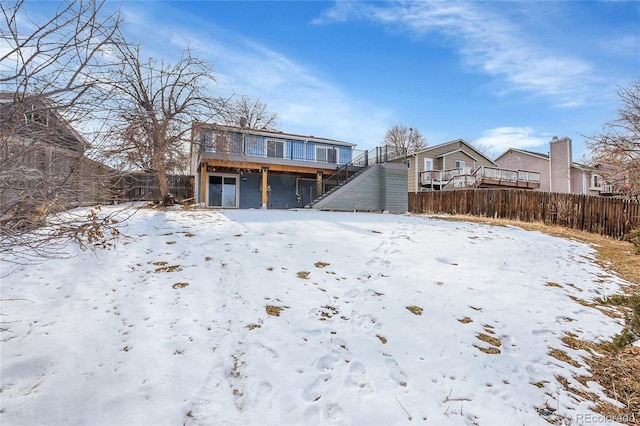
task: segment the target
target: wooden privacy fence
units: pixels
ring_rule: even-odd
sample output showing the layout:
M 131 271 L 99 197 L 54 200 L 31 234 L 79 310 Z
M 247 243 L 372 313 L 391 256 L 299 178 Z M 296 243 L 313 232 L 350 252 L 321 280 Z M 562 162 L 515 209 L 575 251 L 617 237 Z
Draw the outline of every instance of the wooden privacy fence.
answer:
M 467 214 L 477 216 L 509 219 L 530 222 L 536 221 L 568 227 L 621 239 L 630 231 L 640 227 L 640 203 L 636 201 L 577 194 L 567 194 L 507 189 L 468 189 L 466 190 L 437 191 L 409 193 L 409 211 L 413 213 L 448 214 Z
M 156 201 L 161 199 L 158 180 L 155 174 L 143 173 L 129 173 L 120 177 L 116 186 L 120 200 L 133 201 Z M 192 176 L 184 175 L 168 175 L 169 192 L 174 195 L 175 200 L 178 202 L 192 198 L 194 194 L 194 185 Z

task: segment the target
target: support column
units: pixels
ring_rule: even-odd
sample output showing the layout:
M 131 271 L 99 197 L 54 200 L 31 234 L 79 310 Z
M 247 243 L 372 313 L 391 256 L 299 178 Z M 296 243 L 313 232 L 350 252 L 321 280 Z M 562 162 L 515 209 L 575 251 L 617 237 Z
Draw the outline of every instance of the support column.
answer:
M 262 183 L 261 187 L 262 191 L 261 206 L 262 210 L 267 208 L 268 198 L 268 167 L 262 167 L 261 172 L 262 170 Z
M 200 187 L 199 189 L 200 193 L 200 199 L 199 201 L 205 205 L 206 205 L 206 189 L 208 184 L 207 179 L 207 164 L 205 163 L 201 165 Z
M 316 189 L 317 189 L 316 193 L 316 197 L 319 197 L 323 195 L 323 186 L 322 182 L 323 178 L 323 172 L 321 171 L 317 171 L 316 180 Z

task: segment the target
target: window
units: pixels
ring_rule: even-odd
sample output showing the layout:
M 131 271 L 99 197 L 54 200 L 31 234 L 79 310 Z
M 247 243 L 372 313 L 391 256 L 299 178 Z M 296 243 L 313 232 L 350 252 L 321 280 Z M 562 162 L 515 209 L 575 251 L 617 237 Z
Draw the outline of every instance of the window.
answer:
M 201 143 L 203 143 L 206 152 L 214 152 L 213 133 L 210 131 L 203 131 L 200 136 L 201 138 Z
M 592 174 L 591 177 L 591 183 L 590 187 L 593 188 L 600 188 L 600 187 L 602 183 L 599 175 L 595 174 Z
M 248 155 L 265 156 L 265 142 L 263 137 L 256 136 L 252 135 L 246 135 L 246 154 Z
M 295 159 L 300 160 L 304 160 L 305 158 L 305 145 L 303 142 L 297 141 L 293 141 L 291 151 L 292 149 L 292 158 Z
M 455 163 L 455 167 L 458 169 L 463 169 L 465 166 L 465 161 L 456 161 Z
M 331 147 L 316 147 L 316 161 L 321 162 L 336 163 L 336 150 Z
M 433 170 L 433 159 L 431 158 L 424 158 L 424 170 L 427 171 Z
M 283 158 L 284 156 L 284 144 L 282 141 L 272 140 L 268 140 L 267 143 L 267 157 L 272 157 Z

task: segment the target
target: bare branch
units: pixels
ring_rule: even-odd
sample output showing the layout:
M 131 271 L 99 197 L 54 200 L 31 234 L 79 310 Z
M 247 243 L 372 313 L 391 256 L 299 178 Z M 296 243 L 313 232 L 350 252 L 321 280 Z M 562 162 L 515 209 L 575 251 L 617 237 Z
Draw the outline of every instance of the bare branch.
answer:
M 621 102 L 621 106 L 618 111 L 618 117 L 605 124 L 601 133 L 587 138 L 587 143 L 591 150 L 593 166 L 597 168 L 599 174 L 609 183 L 615 186 L 618 192 L 628 197 L 640 199 L 640 78 L 629 87 L 621 88 L 618 93 Z
M 393 155 L 400 156 L 412 153 L 421 150 L 427 146 L 426 140 L 418 130 L 414 128 L 408 128 L 401 124 L 392 127 L 388 130 L 384 138 L 384 142 L 391 150 Z

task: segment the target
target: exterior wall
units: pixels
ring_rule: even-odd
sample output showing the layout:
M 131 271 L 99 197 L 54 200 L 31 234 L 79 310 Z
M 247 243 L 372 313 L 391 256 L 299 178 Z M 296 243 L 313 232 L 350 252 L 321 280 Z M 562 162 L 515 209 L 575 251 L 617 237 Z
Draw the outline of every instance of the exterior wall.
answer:
M 325 139 L 285 134 L 280 132 L 270 132 L 239 128 L 229 126 L 200 124 L 193 131 L 194 144 L 205 158 L 218 158 L 222 156 L 235 157 L 242 157 L 247 161 L 263 161 L 255 158 L 262 158 L 271 159 L 281 162 L 293 161 L 300 162 L 314 162 L 338 165 L 346 164 L 352 160 L 354 144 Z M 194 149 L 190 154 L 195 157 Z
M 403 164 L 399 164 L 387 163 L 383 169 L 383 181 L 385 188 L 383 193 L 384 197 L 383 204 L 383 210 L 396 213 L 405 213 L 408 209 L 408 192 L 406 191 L 408 183 L 408 168 Z
M 571 169 L 571 193 L 579 194 L 594 195 L 600 195 L 599 189 L 591 189 L 591 177 L 593 173 L 589 170 L 587 170 L 572 166 Z
M 481 158 L 476 159 L 464 151 L 456 151 L 449 153 L 445 154 L 440 160 L 442 165 L 439 169 L 444 170 L 448 170 L 456 168 L 456 161 L 464 161 L 465 164 L 464 167 L 468 167 L 474 170 L 480 166 L 493 166 L 494 164 Z
M 377 164 L 371 167 L 358 177 L 316 204 L 314 208 L 325 210 L 350 211 L 388 211 L 398 213 L 405 213 L 408 209 L 407 174 L 407 166 L 403 163 L 389 163 Z
M 297 189 L 302 193 L 306 189 L 308 194 L 312 180 L 304 180 L 307 184 L 305 189 L 297 176 L 289 175 L 279 175 L 268 175 L 268 184 L 271 190 L 268 200 L 268 208 L 275 209 L 286 209 L 303 207 L 301 196 L 299 202 Z
M 239 208 L 247 209 L 252 208 L 258 209 L 261 208 L 261 175 L 258 173 L 243 173 L 240 177 L 239 200 Z
M 549 160 L 543 157 L 530 154 L 520 151 L 509 150 L 495 160 L 496 164 L 501 168 L 513 170 L 526 170 L 540 173 L 540 187 L 533 190 L 545 192 L 550 192 L 549 167 Z
M 291 174 L 268 174 L 267 178 L 268 192 L 267 208 L 274 209 L 279 209 L 300 208 L 310 202 L 311 187 L 317 182 L 313 179 L 305 178 Z M 237 178 L 238 186 L 238 204 L 237 208 L 246 209 L 254 208 L 258 209 L 262 207 L 262 178 L 261 173 L 242 173 L 238 174 L 223 174 L 226 176 L 232 176 Z M 206 203 L 206 194 L 204 199 L 197 199 L 197 202 Z M 195 182 L 199 183 L 199 175 Z M 205 194 L 207 190 L 205 187 Z
M 571 139 L 565 137 L 560 139 L 556 137 L 550 142 L 549 160 L 550 162 L 550 192 L 569 193 L 572 191 L 571 172 L 572 157 L 571 146 Z

